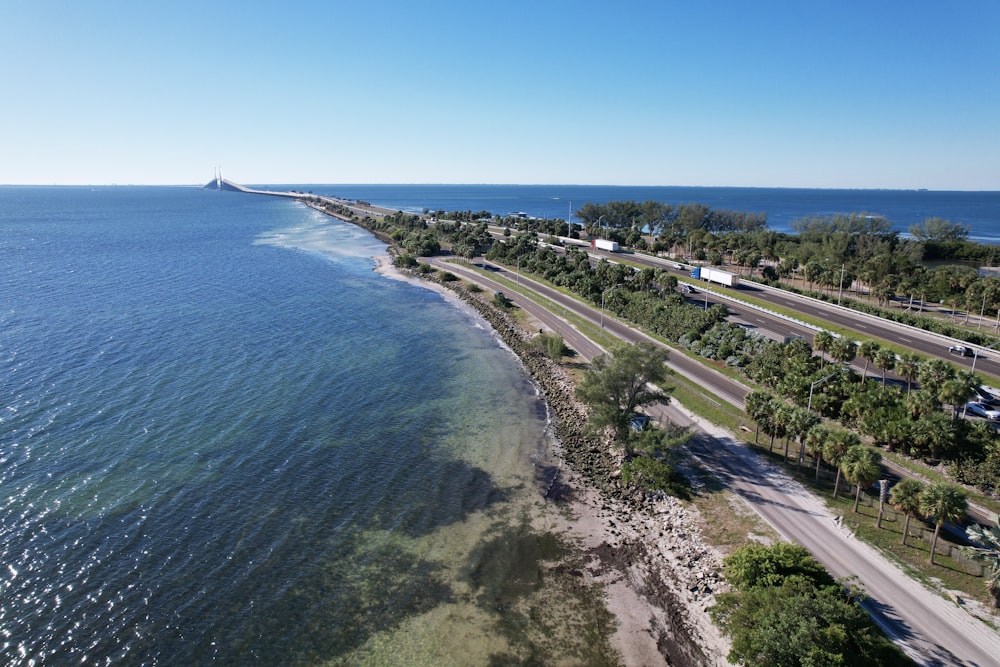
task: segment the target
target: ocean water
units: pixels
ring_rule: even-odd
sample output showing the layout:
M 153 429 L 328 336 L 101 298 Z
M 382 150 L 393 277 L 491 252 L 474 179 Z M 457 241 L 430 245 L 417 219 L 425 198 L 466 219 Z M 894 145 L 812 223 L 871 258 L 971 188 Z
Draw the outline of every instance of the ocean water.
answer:
M 545 530 L 554 509 L 543 502 L 537 476 L 550 451 L 546 409 L 513 356 L 472 313 L 425 288 L 379 275 L 371 270 L 385 246 L 353 226 L 334 221 L 290 200 L 186 188 L 131 188 L 0 188 L 0 637 L 0 664 L 13 665 L 485 664 L 494 656 L 544 655 L 556 662 L 602 664 L 573 642 L 592 633 L 557 610 L 590 609 L 588 595 L 555 590 L 538 576 L 538 563 L 560 551 L 558 540 Z M 554 639 L 569 637 L 557 647 L 532 630 L 523 609 L 532 596 L 547 596 L 554 608 L 530 617 Z
M 294 189 L 365 201 L 399 210 L 418 213 L 423 209 L 452 211 L 483 210 L 502 215 L 521 211 L 531 216 L 566 219 L 584 203 L 604 203 L 617 200 L 658 201 L 671 204 L 700 203 L 714 208 L 767 214 L 769 228 L 787 232 L 794 220 L 810 216 L 826 216 L 851 213 L 866 213 L 886 217 L 897 230 L 905 233 L 911 225 L 936 217 L 969 225 L 972 239 L 988 243 L 1000 243 L 1000 191 L 974 192 L 909 190 L 819 189 L 710 187 L 535 185 L 329 185 L 289 186 L 271 185 L 271 189 Z

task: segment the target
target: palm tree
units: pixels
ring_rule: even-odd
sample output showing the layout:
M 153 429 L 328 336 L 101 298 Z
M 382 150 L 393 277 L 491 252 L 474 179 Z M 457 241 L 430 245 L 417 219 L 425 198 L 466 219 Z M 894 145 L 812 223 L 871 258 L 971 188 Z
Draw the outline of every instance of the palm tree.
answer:
M 913 353 L 905 353 L 900 356 L 896 363 L 896 369 L 899 374 L 907 380 L 907 396 L 911 388 L 913 378 L 916 376 L 920 366 L 920 357 Z
M 904 416 L 902 408 L 882 411 L 872 429 L 873 444 L 880 447 L 884 447 L 890 452 L 895 452 L 899 450 L 902 444 L 906 442 L 910 434 L 910 428 L 911 422 Z
M 886 372 L 894 369 L 897 361 L 895 352 L 887 348 L 882 348 L 876 352 L 873 360 L 875 364 L 882 372 L 882 387 L 885 388 L 886 384 Z
M 754 444 L 757 444 L 760 427 L 762 422 L 769 417 L 774 408 L 775 399 L 773 393 L 762 391 L 754 391 L 746 395 L 744 402 L 744 409 L 747 415 L 755 422 L 756 426 Z
M 934 564 L 935 550 L 941 527 L 946 522 L 956 523 L 964 517 L 968 506 L 966 495 L 958 486 L 945 482 L 936 482 L 927 486 L 921 494 L 920 499 L 920 509 L 926 518 L 935 518 L 935 528 L 930 551 L 930 564 Z
M 905 547 L 907 538 L 910 519 L 921 511 L 920 501 L 924 486 L 920 481 L 912 478 L 907 478 L 894 485 L 890 492 L 890 503 L 896 511 L 905 514 L 902 543 Z
M 912 456 L 928 457 L 936 459 L 940 456 L 941 452 L 947 449 L 950 445 L 954 446 L 956 438 L 956 428 L 961 426 L 943 412 L 935 412 L 925 416 L 913 423 L 909 430 L 909 438 L 910 450 L 906 453 Z
M 860 439 L 854 432 L 839 429 L 831 432 L 831 436 L 824 445 L 823 452 L 823 459 L 831 465 L 835 466 L 837 470 L 833 498 L 836 499 L 839 492 L 839 486 L 842 474 L 841 463 L 846 452 L 852 448 L 861 445 Z
M 813 349 L 821 355 L 821 368 L 825 366 L 826 360 L 824 354 L 830 350 L 835 339 L 832 333 L 826 330 L 820 330 L 815 334 L 813 342 Z
M 954 377 L 955 373 L 954 367 L 948 362 L 942 359 L 935 358 L 922 361 L 916 374 L 921 385 L 921 389 L 927 390 L 936 395 L 945 381 Z
M 1000 528 L 994 527 L 987 527 L 977 524 L 965 531 L 972 542 L 983 546 L 962 546 L 962 552 L 975 560 L 987 565 L 989 569 L 986 579 L 987 590 L 993 595 L 995 603 L 1000 593 Z M 994 523 L 1000 524 L 1000 516 L 994 514 Z
M 936 392 L 932 392 L 922 387 L 906 396 L 905 407 L 911 419 L 915 421 L 919 420 L 929 415 L 938 413 L 941 407 L 941 403 L 937 396 Z
M 830 438 L 831 430 L 821 423 L 819 423 L 810 428 L 806 435 L 804 442 L 806 450 L 814 457 L 816 463 L 815 474 L 815 480 L 819 482 L 820 469 L 825 445 Z
M 958 419 L 961 409 L 969 398 L 973 395 L 974 391 L 970 383 L 961 377 L 955 377 L 944 382 L 939 389 L 939 399 L 944 403 L 953 406 L 953 419 Z
M 857 349 L 857 354 L 865 359 L 865 364 L 862 377 L 862 385 L 865 382 L 869 366 L 876 354 L 881 348 L 878 342 L 871 340 L 866 340 L 861 342 Z
M 878 479 L 881 473 L 881 454 L 873 448 L 861 445 L 857 445 L 847 450 L 840 463 L 840 467 L 846 479 L 857 487 L 853 512 L 857 513 L 861 494 L 864 489 Z
M 820 278 L 825 269 L 821 264 L 815 261 L 808 261 L 802 268 L 803 279 L 809 282 L 809 286 L 808 291 L 812 292 L 814 280 L 815 281 Z
M 787 404 L 777 400 L 775 400 L 775 410 L 771 413 L 770 425 L 772 429 L 770 434 L 771 438 L 769 446 L 769 452 L 773 451 L 773 445 L 775 437 L 786 437 L 789 424 L 792 418 L 792 414 L 793 406 Z M 787 440 L 786 442 L 786 452 L 787 450 Z
M 830 354 L 838 363 L 845 364 L 851 361 L 856 357 L 857 351 L 857 347 L 856 342 L 845 337 L 840 337 L 831 346 Z
M 804 408 L 794 407 L 792 413 L 788 428 L 790 435 L 795 435 L 799 448 L 797 466 L 800 467 L 804 457 L 804 450 L 802 446 L 802 439 L 811 428 L 821 421 L 819 417 L 815 412 Z M 788 449 L 786 440 L 785 460 L 787 463 L 788 455 Z

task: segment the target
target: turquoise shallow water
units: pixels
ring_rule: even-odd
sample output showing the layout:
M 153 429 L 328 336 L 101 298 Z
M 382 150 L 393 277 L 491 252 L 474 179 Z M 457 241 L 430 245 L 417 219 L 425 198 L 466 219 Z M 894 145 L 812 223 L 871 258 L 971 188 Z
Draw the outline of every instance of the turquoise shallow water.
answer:
M 361 231 L 286 200 L 183 188 L 0 188 L 0 657 L 3 664 L 477 664 L 513 649 L 499 615 L 482 600 L 483 579 L 508 580 L 524 559 L 499 546 L 544 512 L 535 483 L 535 466 L 547 456 L 546 411 L 514 358 L 473 315 L 425 288 L 380 276 L 371 270 L 385 247 Z

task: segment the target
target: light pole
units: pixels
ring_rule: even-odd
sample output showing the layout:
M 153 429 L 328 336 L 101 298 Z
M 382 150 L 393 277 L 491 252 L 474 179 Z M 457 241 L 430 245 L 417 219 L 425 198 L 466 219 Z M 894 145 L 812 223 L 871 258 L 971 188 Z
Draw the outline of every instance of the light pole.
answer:
M 814 382 L 810 385 L 810 389 L 807 407 L 807 411 L 811 411 L 811 408 L 814 388 L 833 377 L 845 371 L 847 367 L 841 367 L 836 371 Z
M 608 292 L 613 290 L 615 287 L 610 287 L 602 292 L 601 298 L 600 319 L 600 327 L 603 331 L 604 327 L 604 316 L 605 300 L 605 296 Z
M 843 283 L 846 263 L 842 263 L 842 267 L 839 286 L 838 295 L 837 305 L 840 306 L 841 300 L 843 289 Z
M 601 231 L 601 235 L 606 238 L 606 235 L 604 235 L 603 230 L 603 220 L 605 216 L 601 215 L 598 220 L 598 227 Z

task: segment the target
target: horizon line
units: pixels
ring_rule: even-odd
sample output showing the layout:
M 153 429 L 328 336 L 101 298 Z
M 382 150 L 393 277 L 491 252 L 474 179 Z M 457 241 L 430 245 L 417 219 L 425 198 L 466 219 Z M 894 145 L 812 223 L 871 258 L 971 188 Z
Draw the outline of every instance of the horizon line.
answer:
M 939 189 L 919 187 L 810 186 L 742 185 L 674 185 L 565 183 L 522 183 L 480 182 L 476 183 L 444 182 L 282 182 L 275 181 L 239 182 L 228 178 L 224 180 L 242 185 L 325 186 L 444 186 L 487 187 L 577 187 L 610 188 L 648 188 L 735 189 L 831 190 L 862 191 L 937 192 L 993 193 L 1000 192 L 1000 188 L 991 190 L 973 189 Z M 190 183 L 0 183 L 0 187 L 6 188 L 23 187 L 204 187 L 205 183 L 192 182 Z

